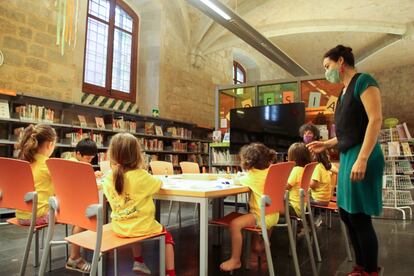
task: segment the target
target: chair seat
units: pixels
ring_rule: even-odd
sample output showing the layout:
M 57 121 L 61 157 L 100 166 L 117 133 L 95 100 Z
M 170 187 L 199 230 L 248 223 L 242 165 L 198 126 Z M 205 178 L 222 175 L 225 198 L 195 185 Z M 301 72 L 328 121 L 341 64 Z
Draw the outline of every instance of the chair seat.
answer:
M 14 218 L 9 219 L 8 218 L 7 223 L 22 227 L 29 227 L 29 225 L 23 225 L 19 224 L 18 220 L 16 217 Z M 42 225 L 37 225 L 35 226 L 35 230 L 38 230 L 44 228 L 48 226 L 48 224 L 40 224 Z
M 167 234 L 165 230 L 159 233 L 139 237 L 129 238 L 123 238 L 118 236 L 112 231 L 111 224 L 107 224 L 103 226 L 103 232 L 101 248 L 101 252 L 106 252 L 114 249 L 120 247 L 138 242 L 144 240 Z M 77 234 L 66 237 L 65 240 L 69 242 L 94 251 L 95 247 L 96 237 L 97 233 L 93 231 L 88 230 Z
M 330 200 L 332 202 L 337 202 L 337 197 L 336 196 L 332 196 Z
M 231 221 L 245 214 L 234 212 L 232 212 L 221 218 L 213 220 L 210 221 L 209 224 L 222 226 L 227 227 L 229 226 Z M 244 230 L 261 233 L 261 228 L 259 227 L 253 226 L 251 227 L 246 227 L 242 229 Z
M 335 202 L 328 202 L 330 203 L 326 206 L 320 205 L 312 205 L 312 207 L 316 208 L 325 209 L 333 211 L 337 211 L 338 209 L 337 203 Z

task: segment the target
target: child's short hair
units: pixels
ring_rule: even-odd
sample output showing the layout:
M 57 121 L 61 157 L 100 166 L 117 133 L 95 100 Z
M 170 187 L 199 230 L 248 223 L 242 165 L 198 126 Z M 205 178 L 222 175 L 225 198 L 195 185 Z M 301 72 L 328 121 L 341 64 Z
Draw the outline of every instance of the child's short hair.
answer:
M 307 131 L 311 131 L 312 132 L 314 136 L 314 140 L 319 140 L 320 138 L 320 131 L 315 125 L 311 124 L 305 124 L 300 127 L 299 132 L 300 136 L 303 137 L 305 132 Z
M 137 138 L 129 133 L 118 133 L 111 138 L 110 145 L 108 151 L 111 164 L 114 167 L 113 172 L 113 176 L 115 184 L 115 188 L 119 195 L 123 192 L 124 183 L 123 176 L 127 171 L 143 167 L 142 166 L 143 160 L 141 153 L 141 147 Z
M 20 151 L 18 155 L 19 159 L 27 161 L 31 163 L 35 161 L 35 155 L 40 147 L 46 142 L 55 142 L 57 137 L 56 132 L 51 126 L 45 124 L 41 124 L 33 125 L 31 124 L 24 129 L 23 134 L 17 146 Z
M 243 146 L 240 151 L 239 155 L 241 160 L 241 166 L 243 170 L 249 170 L 253 168 L 262 170 L 267 168 L 276 161 L 276 152 L 268 148 L 264 145 L 260 143 L 251 143 L 251 144 Z
M 296 162 L 296 166 L 300 166 L 303 167 L 308 164 L 312 162 L 312 157 L 310 152 L 303 142 L 302 144 L 298 142 L 293 144 L 289 147 L 288 154 L 288 161 L 294 161 Z
M 75 150 L 75 152 L 79 152 L 81 155 L 82 156 L 94 156 L 96 155 L 98 150 L 97 147 L 96 143 L 91 139 L 89 138 L 84 138 L 77 143 Z

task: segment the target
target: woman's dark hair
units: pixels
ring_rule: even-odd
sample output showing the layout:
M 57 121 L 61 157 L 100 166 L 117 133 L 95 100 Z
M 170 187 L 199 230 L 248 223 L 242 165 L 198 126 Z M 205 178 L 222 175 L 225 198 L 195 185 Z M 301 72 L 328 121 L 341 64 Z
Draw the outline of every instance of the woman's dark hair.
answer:
M 30 124 L 29 126 L 24 129 L 23 134 L 17 146 L 20 151 L 18 157 L 19 159 L 27 161 L 31 163 L 35 161 L 35 155 L 40 147 L 46 142 L 55 142 L 57 137 L 55 130 L 51 126 L 43 124 L 34 125 Z
M 352 48 L 341 45 L 337 45 L 337 46 L 331 49 L 324 54 L 324 58 L 328 58 L 336 62 L 338 61 L 341 56 L 343 58 L 345 63 L 350 66 L 353 67 L 355 66 L 355 61 L 354 56 L 352 52 Z
M 311 124 L 305 124 L 301 126 L 299 130 L 300 136 L 303 137 L 305 132 L 307 131 L 311 131 L 314 135 L 314 140 L 319 140 L 320 138 L 320 133 L 319 129 L 315 126 Z
M 294 143 L 289 147 L 288 154 L 288 161 L 294 161 L 296 162 L 296 166 L 300 166 L 303 167 L 312 162 L 312 157 L 310 152 L 304 143 Z
M 315 154 L 314 157 L 314 161 L 319 162 L 317 163 L 322 163 L 326 170 L 330 170 L 332 168 L 332 164 L 331 164 L 329 156 L 327 151 L 323 151 L 323 152 Z
M 86 155 L 89 156 L 94 156 L 96 155 L 98 150 L 97 147 L 96 143 L 91 139 L 89 138 L 84 138 L 77 143 L 75 150 L 75 152 L 79 152 L 81 155 L 82 156 Z
M 118 133 L 111 138 L 109 149 L 108 148 L 110 162 L 113 167 L 113 176 L 115 184 L 115 189 L 118 194 L 122 194 L 124 186 L 124 174 L 129 171 L 142 167 L 143 159 L 141 152 L 141 148 L 139 142 L 137 138 L 131 134 L 127 133 Z
M 268 148 L 264 145 L 260 143 L 251 143 L 251 144 L 243 146 L 240 151 L 239 155 L 241 160 L 241 166 L 243 170 L 249 170 L 253 168 L 261 170 L 268 168 L 271 164 L 276 162 L 276 152 Z

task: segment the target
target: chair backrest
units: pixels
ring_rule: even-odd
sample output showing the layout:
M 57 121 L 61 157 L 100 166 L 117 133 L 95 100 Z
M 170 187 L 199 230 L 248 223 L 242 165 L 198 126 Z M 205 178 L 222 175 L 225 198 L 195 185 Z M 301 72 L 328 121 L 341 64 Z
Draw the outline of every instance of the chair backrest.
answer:
M 300 186 L 300 188 L 304 190 L 305 194 L 307 194 L 309 189 L 310 184 L 312 175 L 316 166 L 319 163 L 315 162 L 314 162 L 307 164 L 304 168 L 304 170 L 301 181 Z
M 31 167 L 29 162 L 21 160 L 0 157 L 0 208 L 7 208 L 16 209 L 32 212 L 32 201 L 25 202 L 24 198 L 26 193 L 35 191 L 34 185 L 34 181 Z
M 199 164 L 194 162 L 190 162 L 184 161 L 185 162 L 180 162 L 180 165 L 182 173 L 188 173 L 195 174 L 200 173 L 200 171 Z
M 274 212 L 284 213 L 285 206 L 284 205 L 284 197 L 288 178 L 292 170 L 295 165 L 295 162 L 284 162 L 271 165 L 269 168 L 265 183 L 264 194 L 270 196 L 272 203 L 266 207 L 265 212 L 267 214 L 276 213 Z
M 161 161 L 151 161 L 150 163 L 150 167 L 153 175 L 173 175 L 174 173 L 173 169 L 173 165 L 171 162 Z
M 99 199 L 97 183 L 92 166 L 88 163 L 66 160 L 55 158 L 51 158 L 46 161 L 47 166 L 48 166 L 55 189 L 55 195 L 58 201 L 58 209 L 56 213 L 56 222 L 75 225 L 89 230 L 96 231 L 96 217 L 89 219 L 86 215 L 86 210 L 90 205 L 99 204 Z

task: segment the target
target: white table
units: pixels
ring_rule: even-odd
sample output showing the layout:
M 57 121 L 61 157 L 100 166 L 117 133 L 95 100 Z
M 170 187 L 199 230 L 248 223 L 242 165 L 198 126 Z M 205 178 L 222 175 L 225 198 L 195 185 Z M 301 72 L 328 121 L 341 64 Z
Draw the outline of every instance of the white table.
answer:
M 156 199 L 163 200 L 196 203 L 200 204 L 200 250 L 199 255 L 200 271 L 199 276 L 208 276 L 208 213 L 209 199 L 218 198 L 245 193 L 251 190 L 247 187 L 230 185 L 228 184 L 223 184 L 225 180 L 199 180 L 183 179 L 172 177 L 165 180 L 162 188 L 155 196 Z

